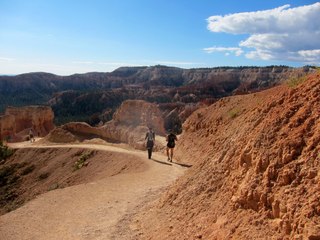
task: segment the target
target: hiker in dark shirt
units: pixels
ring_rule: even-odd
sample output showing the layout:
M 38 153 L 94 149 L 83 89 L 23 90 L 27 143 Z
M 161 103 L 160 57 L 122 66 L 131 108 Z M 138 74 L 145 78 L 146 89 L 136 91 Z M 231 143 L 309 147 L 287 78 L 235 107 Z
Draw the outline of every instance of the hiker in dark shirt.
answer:
M 172 162 L 173 156 L 173 152 L 175 145 L 175 141 L 177 141 L 178 140 L 176 135 L 171 131 L 170 131 L 169 135 L 166 136 L 167 146 L 167 151 L 168 161 L 171 162 Z M 169 154 L 169 150 L 170 152 L 170 157 Z
M 149 127 L 149 131 L 146 133 L 145 140 L 147 140 L 146 147 L 147 145 L 148 154 L 148 158 L 151 159 L 152 153 L 153 148 L 155 140 L 155 134 L 151 127 Z

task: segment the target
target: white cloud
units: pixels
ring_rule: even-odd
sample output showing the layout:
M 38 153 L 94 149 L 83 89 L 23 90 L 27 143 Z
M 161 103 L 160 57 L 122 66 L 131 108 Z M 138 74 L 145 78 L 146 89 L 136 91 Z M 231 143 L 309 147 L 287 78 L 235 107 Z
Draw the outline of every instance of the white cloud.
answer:
M 249 53 L 245 54 L 246 57 L 250 59 L 255 59 L 270 60 L 274 60 L 273 56 L 272 55 L 269 51 L 258 50 L 256 51 L 250 51 Z
M 241 48 L 237 47 L 211 47 L 207 48 L 202 49 L 208 53 L 221 52 L 225 52 L 226 57 L 227 56 L 231 54 L 229 53 L 234 53 L 236 56 L 240 56 L 243 52 L 243 50 Z
M 15 60 L 13 58 L 1 57 L 0 58 L 0 62 L 10 62 Z
M 306 63 L 320 63 L 320 58 L 318 52 L 320 48 L 320 25 L 319 21 L 320 17 L 320 2 L 313 4 L 294 8 L 290 8 L 290 5 L 285 5 L 274 9 L 261 11 L 237 13 L 223 16 L 212 16 L 208 18 L 208 29 L 213 32 L 223 32 L 233 34 L 249 34 L 250 36 L 239 43 L 239 45 L 242 49 L 247 48 L 247 52 L 245 56 L 252 59 L 273 60 L 299 61 Z
M 298 53 L 302 58 L 306 59 L 306 62 L 315 63 L 315 64 L 320 63 L 320 49 L 315 49 L 313 50 L 304 50 L 298 51 Z
M 310 58 L 316 57 L 320 55 L 320 49 L 314 49 L 316 50 L 312 50 L 300 51 L 299 52 L 300 55 L 306 57 L 312 57 Z

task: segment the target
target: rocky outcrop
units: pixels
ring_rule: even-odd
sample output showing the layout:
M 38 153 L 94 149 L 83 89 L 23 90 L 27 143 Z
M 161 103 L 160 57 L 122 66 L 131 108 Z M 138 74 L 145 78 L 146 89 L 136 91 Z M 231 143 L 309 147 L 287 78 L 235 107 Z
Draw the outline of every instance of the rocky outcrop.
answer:
M 0 117 L 0 139 L 2 140 L 6 140 L 8 141 L 16 132 L 15 117 L 12 115 L 3 115 L 1 116 Z
M 209 107 L 200 109 L 193 113 L 184 124 L 184 133 L 179 138 L 176 151 L 176 156 L 180 163 L 194 164 L 192 168 L 152 207 L 152 211 L 143 210 L 143 214 L 139 220 L 145 239 L 283 239 L 320 239 L 320 207 L 319 203 L 320 159 L 320 73 L 293 81 L 291 87 L 284 85 L 253 94 L 224 98 Z
M 164 122 L 161 113 L 156 104 L 149 103 L 145 101 L 139 100 L 128 100 L 122 103 L 122 104 L 115 113 L 113 117 L 114 123 L 116 125 L 122 125 L 135 128 L 136 126 L 152 127 L 157 134 L 165 135 Z
M 1 134 L 1 138 L 7 138 L 5 139 L 11 138 L 11 140 L 15 138 L 17 134 L 21 133 L 24 134 L 28 134 L 25 130 L 33 129 L 36 136 L 44 136 L 50 132 L 54 127 L 53 121 L 54 117 L 53 111 L 50 107 L 44 106 L 29 106 L 25 107 L 18 108 L 12 107 L 8 107 L 5 112 L 5 115 L 1 116 L 0 118 Z
M 69 131 L 61 127 L 56 127 L 44 138 L 45 140 L 53 143 L 70 143 L 77 142 L 78 140 L 78 138 L 73 134 Z M 41 141 L 43 141 L 42 139 Z
M 167 131 L 172 131 L 177 134 L 180 134 L 182 129 L 182 123 L 179 116 L 179 113 L 177 109 L 175 109 L 171 111 L 165 116 L 165 128 L 169 130 Z
M 149 126 L 152 127 L 157 134 L 164 135 L 164 123 L 160 111 L 156 105 L 154 104 L 139 100 L 130 100 L 124 102 L 116 112 L 114 115 L 112 120 L 100 127 L 93 127 L 86 123 L 82 122 L 71 122 L 64 125 L 58 129 L 51 132 L 46 139 L 52 142 L 79 141 L 90 138 L 94 138 L 98 137 L 106 140 L 110 142 L 121 142 L 126 143 L 135 148 L 143 150 L 145 149 L 145 136 Z M 69 137 L 65 138 L 57 136 L 66 131 Z M 156 142 L 155 150 L 158 150 L 164 147 Z

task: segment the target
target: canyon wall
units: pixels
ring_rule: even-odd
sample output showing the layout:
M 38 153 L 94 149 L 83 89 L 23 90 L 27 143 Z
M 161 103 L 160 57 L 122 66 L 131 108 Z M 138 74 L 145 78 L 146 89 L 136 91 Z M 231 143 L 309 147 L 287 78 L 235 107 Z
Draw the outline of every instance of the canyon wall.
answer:
M 46 106 L 28 106 L 19 108 L 13 107 L 9 107 L 5 110 L 5 114 L 0 117 L 1 135 L 1 139 L 13 139 L 19 135 L 27 135 L 29 130 L 29 129 L 33 129 L 35 136 L 44 136 L 50 132 L 54 127 L 53 121 L 54 117 L 54 114 L 51 108 Z

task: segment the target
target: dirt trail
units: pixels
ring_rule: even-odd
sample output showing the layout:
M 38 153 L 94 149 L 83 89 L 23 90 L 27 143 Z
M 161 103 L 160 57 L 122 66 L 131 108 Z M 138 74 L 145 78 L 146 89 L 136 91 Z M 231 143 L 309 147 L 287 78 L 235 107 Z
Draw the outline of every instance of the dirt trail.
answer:
M 185 169 L 177 164 L 168 164 L 164 155 L 160 153 L 155 153 L 152 160 L 146 159 L 146 153 L 141 151 L 127 149 L 105 145 L 83 144 L 43 145 L 24 143 L 13 147 L 23 148 L 32 147 L 39 148 L 50 147 L 69 148 L 73 147 L 78 148 L 85 148 L 117 152 L 124 152 L 132 154 L 140 161 L 144 161 L 149 165 L 145 172 L 122 174 L 107 178 L 97 181 L 56 190 L 45 193 L 16 210 L 1 216 L 0 217 L 0 239 L 13 240 L 20 239 L 22 240 L 49 239 L 133 239 L 133 237 L 128 224 L 128 229 L 119 226 L 120 221 L 131 225 L 129 218 L 137 208 L 153 197 L 160 193 L 162 189 L 174 181 L 178 176 L 182 175 Z

